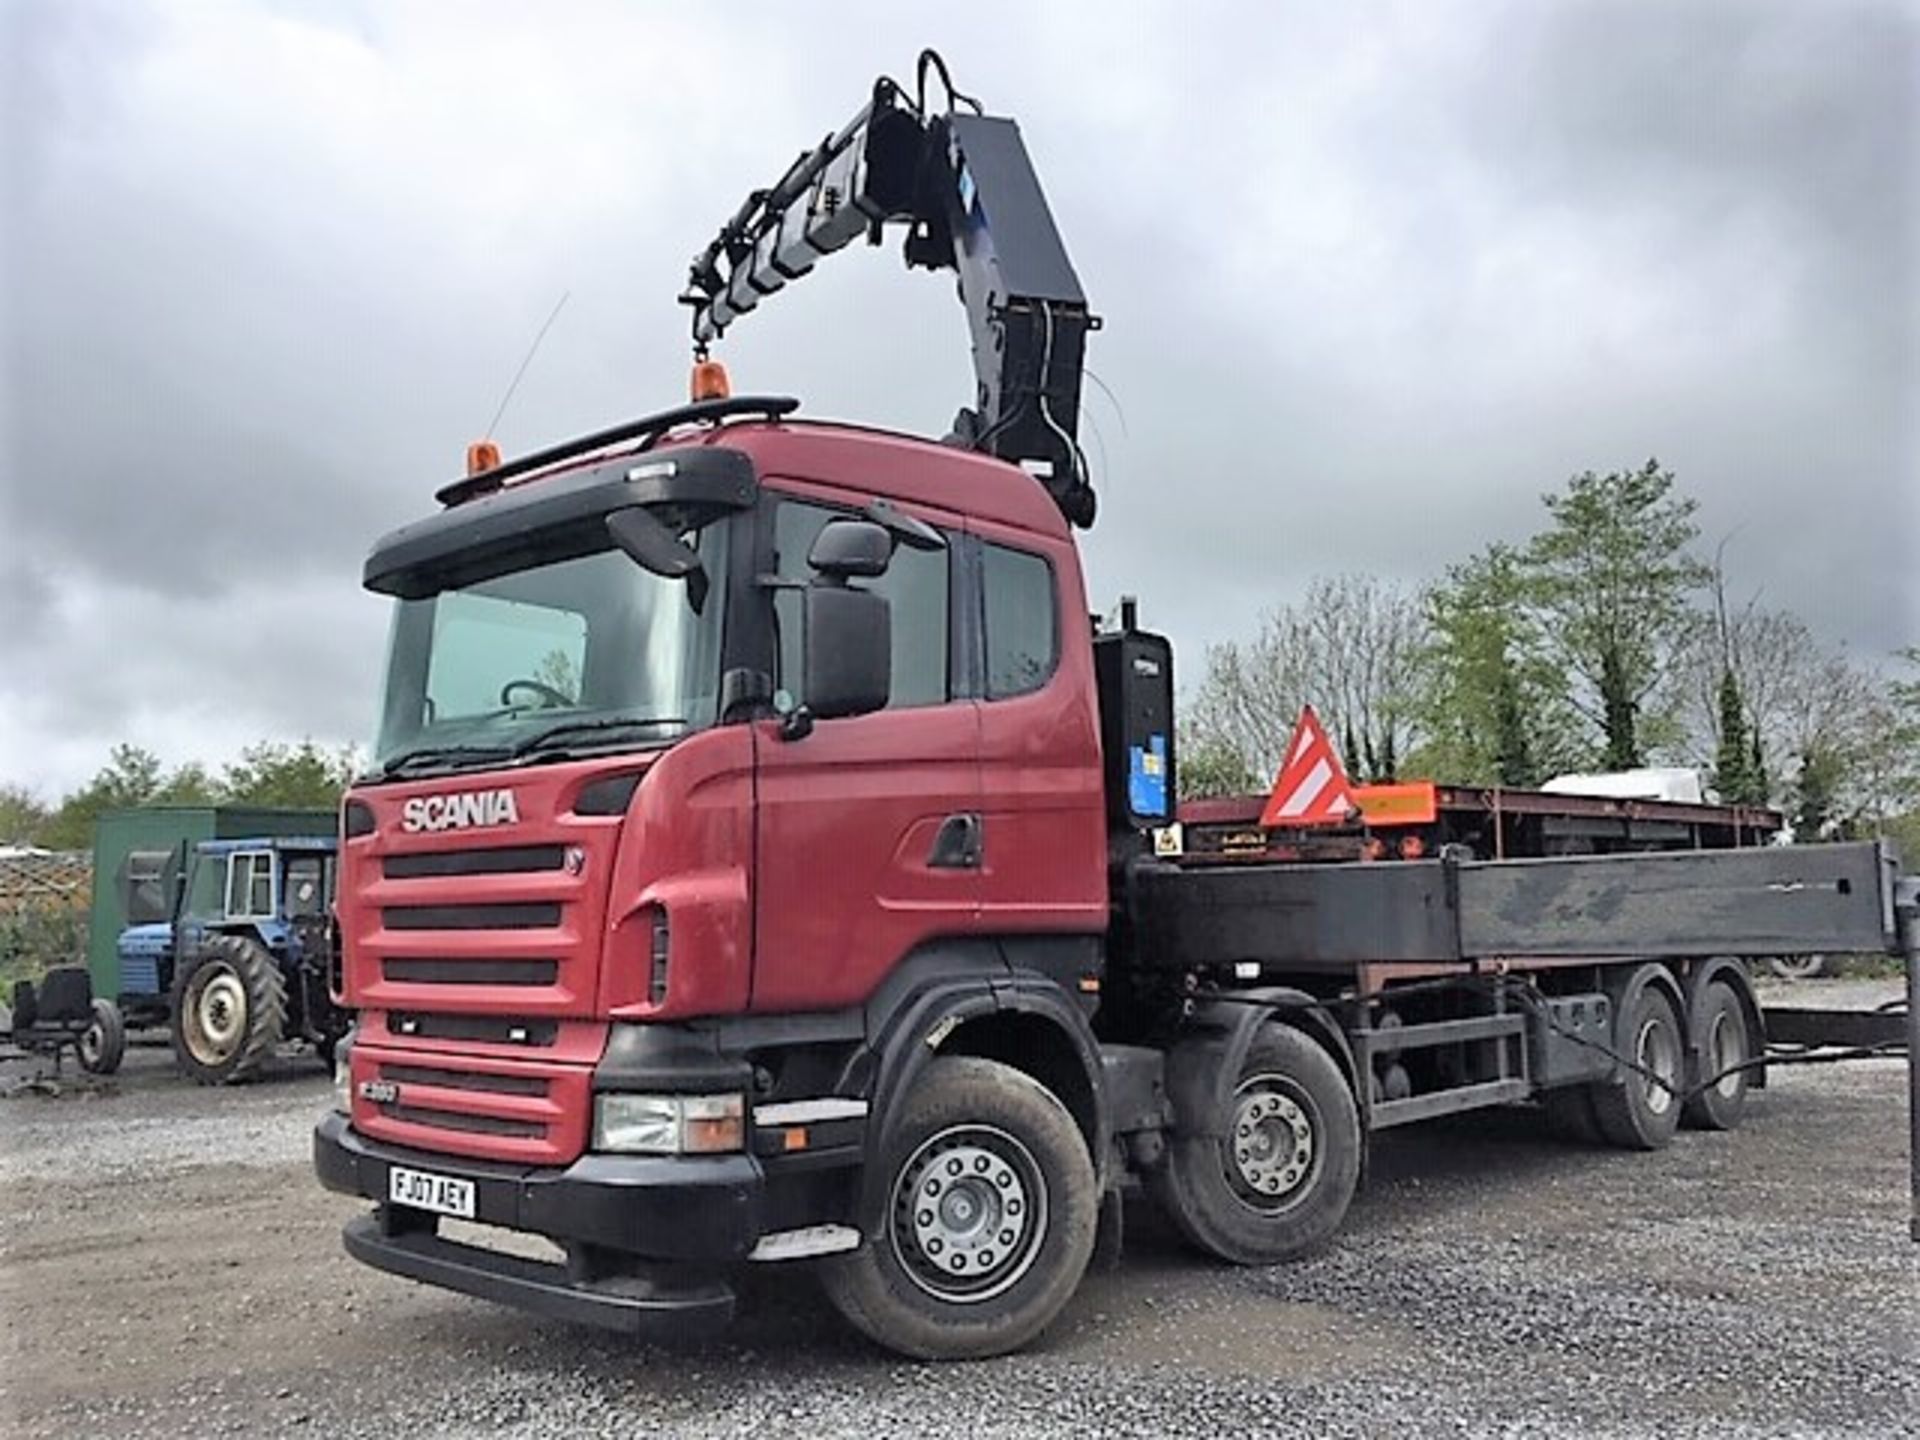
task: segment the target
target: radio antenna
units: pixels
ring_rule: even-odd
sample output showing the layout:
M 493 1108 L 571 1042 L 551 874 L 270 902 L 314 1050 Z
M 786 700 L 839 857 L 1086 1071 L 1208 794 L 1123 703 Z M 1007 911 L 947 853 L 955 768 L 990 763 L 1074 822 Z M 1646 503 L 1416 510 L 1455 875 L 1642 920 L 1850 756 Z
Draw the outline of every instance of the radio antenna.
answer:
M 570 291 L 564 291 L 535 336 L 525 356 L 503 395 L 491 422 L 482 433 L 490 436 L 495 434 L 507 408 L 546 335 L 570 297 Z

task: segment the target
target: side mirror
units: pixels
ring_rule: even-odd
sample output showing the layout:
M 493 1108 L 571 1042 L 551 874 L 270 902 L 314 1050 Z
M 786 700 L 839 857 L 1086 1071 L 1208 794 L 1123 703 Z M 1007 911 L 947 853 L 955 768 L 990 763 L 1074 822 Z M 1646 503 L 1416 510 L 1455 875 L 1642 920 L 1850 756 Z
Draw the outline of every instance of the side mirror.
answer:
M 809 567 L 830 584 L 844 585 L 848 579 L 879 577 L 885 573 L 892 558 L 893 538 L 886 528 L 870 520 L 843 518 L 829 521 L 818 534 L 808 556 Z
M 698 553 L 679 539 L 664 523 L 643 507 L 633 506 L 608 513 L 604 522 L 611 539 L 630 559 L 652 573 L 670 579 L 684 579 L 688 584 L 690 605 L 696 614 L 702 612 L 708 587 L 707 575 Z
M 885 708 L 890 695 L 891 642 L 889 601 L 882 596 L 830 582 L 811 585 L 805 593 L 805 707 L 815 718 L 836 718 L 870 713 Z

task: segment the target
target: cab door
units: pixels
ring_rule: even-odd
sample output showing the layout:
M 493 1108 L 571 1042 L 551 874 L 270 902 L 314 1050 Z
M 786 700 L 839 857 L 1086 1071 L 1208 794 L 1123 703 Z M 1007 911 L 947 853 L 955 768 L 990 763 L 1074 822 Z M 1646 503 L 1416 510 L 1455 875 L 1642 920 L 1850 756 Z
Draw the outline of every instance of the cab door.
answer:
M 804 738 L 784 739 L 780 721 L 756 721 L 755 961 L 750 1008 L 764 1012 L 842 1008 L 862 1002 L 901 958 L 930 938 L 974 930 L 980 898 L 979 708 L 967 690 L 956 634 L 960 526 L 951 514 L 915 508 L 913 515 L 938 529 L 949 543 L 937 551 L 897 546 L 887 574 L 866 584 L 891 602 L 892 688 L 887 708 L 865 715 L 816 721 Z M 812 541 L 831 518 L 858 514 L 862 499 L 809 486 L 807 495 L 784 495 L 771 504 L 772 572 L 782 582 L 805 583 Z M 778 704 L 802 705 L 802 595 L 796 588 L 775 589 Z

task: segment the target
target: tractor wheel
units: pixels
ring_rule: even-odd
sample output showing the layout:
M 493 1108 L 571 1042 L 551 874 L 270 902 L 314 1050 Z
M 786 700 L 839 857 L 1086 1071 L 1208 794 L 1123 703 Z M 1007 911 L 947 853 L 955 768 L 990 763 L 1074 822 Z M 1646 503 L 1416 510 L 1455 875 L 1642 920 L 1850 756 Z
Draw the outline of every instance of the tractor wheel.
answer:
M 92 1022 L 76 1044 L 78 1060 L 84 1070 L 95 1075 L 111 1075 L 118 1070 L 125 1053 L 126 1033 L 123 1017 L 113 1001 L 96 997 L 92 1002 Z
M 821 1275 L 828 1297 L 843 1316 L 873 1341 L 899 1353 L 922 1359 L 973 1359 L 1003 1354 L 1024 1345 L 1048 1325 L 1072 1295 L 1093 1255 L 1100 1196 L 1086 1141 L 1055 1095 L 1019 1070 L 984 1058 L 956 1057 L 932 1060 L 912 1088 L 886 1151 L 886 1187 L 860 1248 L 824 1262 Z
M 1233 1080 L 1223 1113 L 1186 1119 L 1196 1131 L 1172 1136 L 1164 1167 L 1151 1177 L 1155 1199 L 1193 1246 L 1237 1265 L 1264 1265 L 1296 1258 L 1327 1242 L 1343 1220 L 1358 1186 L 1363 1141 L 1354 1097 L 1339 1067 L 1328 1051 L 1298 1028 L 1271 1023 L 1260 1030 Z
M 252 938 L 220 934 L 210 938 L 178 968 L 172 996 L 171 1034 L 176 1058 L 182 1069 L 199 1084 L 225 1084 L 248 1077 L 276 1052 L 282 1038 L 286 1009 L 285 980 L 272 954 Z

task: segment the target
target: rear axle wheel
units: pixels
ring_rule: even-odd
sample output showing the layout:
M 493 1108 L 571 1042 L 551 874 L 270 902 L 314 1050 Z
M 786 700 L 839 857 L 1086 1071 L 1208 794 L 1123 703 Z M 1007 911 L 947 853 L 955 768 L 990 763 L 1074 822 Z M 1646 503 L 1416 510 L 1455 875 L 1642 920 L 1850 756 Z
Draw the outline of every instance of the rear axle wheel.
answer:
M 1641 985 L 1628 1006 L 1621 1032 L 1629 1039 L 1624 1053 L 1633 1063 L 1618 1082 L 1593 1086 L 1591 1093 L 1595 1123 L 1606 1141 L 1619 1148 L 1650 1150 L 1665 1148 L 1675 1134 L 1680 1120 L 1685 1079 L 1684 1042 L 1680 1014 L 1674 1002 L 1660 984 L 1650 981 Z

